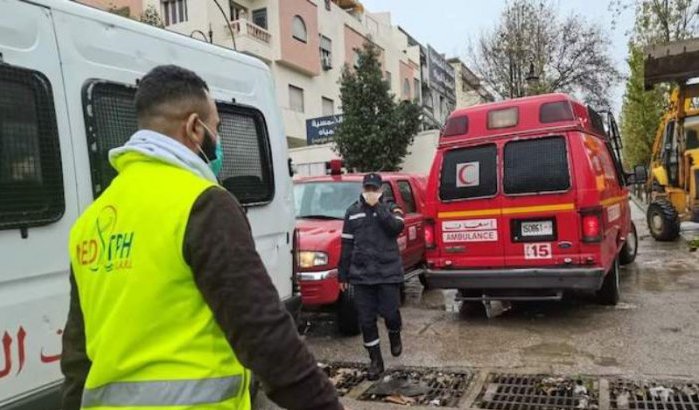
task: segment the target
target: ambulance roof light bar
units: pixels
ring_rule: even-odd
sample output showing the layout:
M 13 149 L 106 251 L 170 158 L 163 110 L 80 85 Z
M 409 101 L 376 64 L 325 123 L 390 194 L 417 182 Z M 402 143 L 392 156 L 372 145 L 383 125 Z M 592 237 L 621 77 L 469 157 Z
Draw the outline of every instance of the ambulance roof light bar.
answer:
M 334 159 L 327 162 L 326 163 L 326 171 L 329 171 L 330 176 L 331 175 L 340 175 L 344 172 L 342 170 L 345 162 L 340 159 Z

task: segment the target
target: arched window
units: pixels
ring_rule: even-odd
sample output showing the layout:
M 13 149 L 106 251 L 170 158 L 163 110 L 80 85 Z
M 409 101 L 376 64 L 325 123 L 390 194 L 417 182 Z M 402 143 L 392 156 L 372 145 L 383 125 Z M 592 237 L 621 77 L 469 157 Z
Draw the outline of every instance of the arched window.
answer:
M 293 35 L 294 38 L 305 43 L 307 40 L 307 30 L 306 25 L 303 19 L 299 15 L 295 15 L 293 19 L 292 25 Z
M 403 97 L 405 99 L 410 99 L 411 94 L 411 90 L 410 83 L 408 79 L 404 79 L 402 91 Z

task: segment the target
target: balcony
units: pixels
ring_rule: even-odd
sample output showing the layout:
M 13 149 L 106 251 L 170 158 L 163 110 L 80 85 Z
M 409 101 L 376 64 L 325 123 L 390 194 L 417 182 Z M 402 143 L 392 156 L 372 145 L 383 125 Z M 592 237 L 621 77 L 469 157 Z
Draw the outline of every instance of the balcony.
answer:
M 269 63 L 273 60 L 273 55 L 271 41 L 271 33 L 263 28 L 256 25 L 248 20 L 235 20 L 230 23 L 235 37 L 236 47 L 238 51 L 255 56 Z M 226 26 L 225 31 L 230 38 L 230 32 Z

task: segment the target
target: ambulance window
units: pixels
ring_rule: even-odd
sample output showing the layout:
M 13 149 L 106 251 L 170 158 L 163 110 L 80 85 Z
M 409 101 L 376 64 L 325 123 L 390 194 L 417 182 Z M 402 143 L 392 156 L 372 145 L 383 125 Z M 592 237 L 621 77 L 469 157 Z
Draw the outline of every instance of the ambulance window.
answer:
M 51 85 L 48 79 L 42 74 L 36 71 L 0 64 L 0 229 L 10 229 L 50 224 L 60 219 L 65 211 L 65 205 L 59 139 Z
M 109 185 L 117 173 L 108 161 L 108 152 L 112 149 L 123 145 L 138 129 L 136 112 L 134 102 L 137 87 L 129 85 L 96 80 L 86 84 L 83 90 L 83 104 L 94 197 L 97 198 Z
M 222 139 L 224 154 L 224 162 L 219 177 L 223 186 L 235 196 L 242 205 L 256 205 L 270 202 L 274 196 L 274 182 L 271 149 L 266 124 L 262 113 L 257 110 L 232 104 L 219 102 L 217 106 L 221 120 L 219 135 Z
M 447 201 L 480 198 L 494 196 L 497 191 L 497 148 L 495 144 L 490 144 L 474 147 L 450 150 L 445 152 L 440 179 L 440 200 Z
M 404 180 L 402 181 L 398 181 L 398 185 L 401 196 L 405 205 L 405 213 L 416 213 L 416 208 L 415 201 L 411 186 L 409 182 Z
M 606 136 L 607 134 L 605 127 L 604 120 L 602 116 L 592 108 L 588 107 L 588 114 L 590 118 L 590 125 L 591 129 L 601 135 Z
M 565 191 L 570 187 L 570 178 L 565 138 L 561 137 L 548 137 L 507 142 L 504 149 L 504 193 L 509 194 L 516 194 Z

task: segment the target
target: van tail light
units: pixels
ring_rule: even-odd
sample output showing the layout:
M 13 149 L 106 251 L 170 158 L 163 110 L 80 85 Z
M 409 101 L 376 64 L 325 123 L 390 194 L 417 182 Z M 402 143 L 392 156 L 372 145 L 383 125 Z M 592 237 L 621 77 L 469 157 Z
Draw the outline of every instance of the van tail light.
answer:
M 582 237 L 582 241 L 586 243 L 592 243 L 601 242 L 603 235 L 603 230 L 602 207 L 585 209 L 581 210 Z
M 425 219 L 425 227 L 424 231 L 425 243 L 427 249 L 433 249 L 436 247 L 435 234 L 435 224 L 434 220 L 430 219 Z

